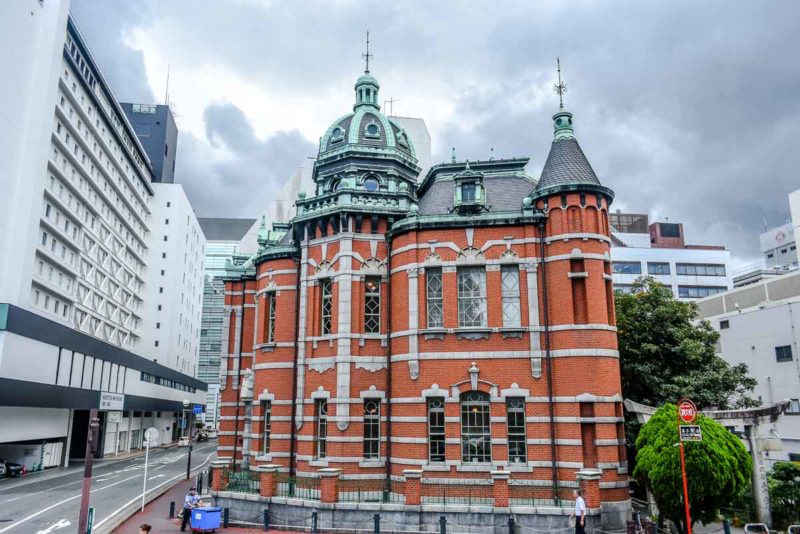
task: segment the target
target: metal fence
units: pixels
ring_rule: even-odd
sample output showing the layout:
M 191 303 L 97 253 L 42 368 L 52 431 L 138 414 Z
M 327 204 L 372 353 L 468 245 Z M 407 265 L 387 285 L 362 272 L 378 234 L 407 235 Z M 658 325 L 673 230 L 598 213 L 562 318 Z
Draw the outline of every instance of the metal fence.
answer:
M 290 477 L 285 473 L 278 473 L 276 476 L 277 483 L 276 494 L 277 496 L 311 500 L 320 500 L 320 479 L 316 477 Z
M 421 500 L 422 504 L 454 504 L 477 505 L 494 505 L 494 500 L 493 489 L 491 485 L 438 484 L 421 484 Z
M 260 481 L 258 473 L 247 471 L 227 471 L 227 483 L 225 489 L 227 491 L 241 493 L 258 494 L 260 490 Z
M 341 502 L 382 502 L 403 503 L 405 499 L 402 486 L 393 482 L 388 489 L 383 480 L 350 480 L 344 479 L 339 481 L 338 486 L 338 500 Z

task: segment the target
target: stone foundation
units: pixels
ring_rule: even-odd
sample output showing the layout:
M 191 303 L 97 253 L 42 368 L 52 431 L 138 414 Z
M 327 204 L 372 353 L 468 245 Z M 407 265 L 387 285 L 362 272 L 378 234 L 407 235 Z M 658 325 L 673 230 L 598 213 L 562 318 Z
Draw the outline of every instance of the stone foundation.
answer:
M 549 533 L 568 532 L 568 519 L 573 507 L 542 507 L 513 506 L 506 508 L 475 505 L 443 504 L 408 505 L 389 503 L 358 503 L 340 502 L 334 503 L 279 497 L 263 497 L 256 494 L 242 494 L 221 491 L 212 493 L 216 505 L 230 510 L 231 523 L 246 522 L 261 524 L 264 510 L 269 510 L 272 528 L 292 529 L 311 529 L 312 512 L 317 512 L 317 527 L 320 531 L 341 530 L 373 530 L 375 513 L 380 515 L 381 532 L 405 531 L 440 532 L 440 517 L 446 517 L 448 533 L 468 532 L 482 534 L 508 534 L 508 518 L 513 516 L 518 529 L 522 527 Z M 599 509 L 588 510 L 586 533 L 593 533 L 597 528 L 605 531 L 624 530 L 626 521 L 630 516 L 630 501 L 616 503 L 603 503 Z

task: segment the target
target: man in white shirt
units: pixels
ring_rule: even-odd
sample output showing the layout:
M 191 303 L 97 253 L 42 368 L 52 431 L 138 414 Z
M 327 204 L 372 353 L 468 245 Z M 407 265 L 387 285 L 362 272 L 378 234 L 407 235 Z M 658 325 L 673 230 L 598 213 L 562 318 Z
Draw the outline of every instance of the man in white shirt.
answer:
M 573 496 L 575 500 L 575 508 L 574 512 L 570 517 L 575 519 L 575 534 L 585 534 L 585 525 L 586 507 L 584 499 L 581 496 L 581 489 L 573 490 Z
M 190 524 L 190 521 L 192 510 L 197 507 L 202 506 L 202 502 L 198 495 L 195 487 L 191 487 L 189 493 L 186 495 L 183 508 L 183 514 L 181 528 L 181 532 L 185 531 L 187 524 Z

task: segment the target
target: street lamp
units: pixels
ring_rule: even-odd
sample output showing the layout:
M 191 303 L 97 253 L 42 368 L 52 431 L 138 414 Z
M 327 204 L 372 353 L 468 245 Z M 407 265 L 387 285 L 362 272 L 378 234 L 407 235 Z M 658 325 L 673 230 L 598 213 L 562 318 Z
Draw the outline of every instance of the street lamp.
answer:
M 193 448 L 191 434 L 191 428 L 188 429 L 189 438 L 187 462 L 186 473 L 186 480 L 190 480 L 191 458 L 192 450 Z M 184 420 L 184 428 L 188 427 L 187 417 L 191 412 L 190 408 L 191 402 L 187 399 L 183 400 Z

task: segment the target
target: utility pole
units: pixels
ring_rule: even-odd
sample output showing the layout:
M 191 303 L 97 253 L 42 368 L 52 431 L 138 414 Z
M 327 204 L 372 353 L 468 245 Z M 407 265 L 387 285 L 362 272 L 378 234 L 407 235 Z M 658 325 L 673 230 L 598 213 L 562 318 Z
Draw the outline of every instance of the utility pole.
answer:
M 78 528 L 78 534 L 85 534 L 87 529 L 92 472 L 94 455 L 97 449 L 99 426 L 98 410 L 94 408 L 90 410 L 85 457 L 84 477 L 83 479 L 80 510 Z

